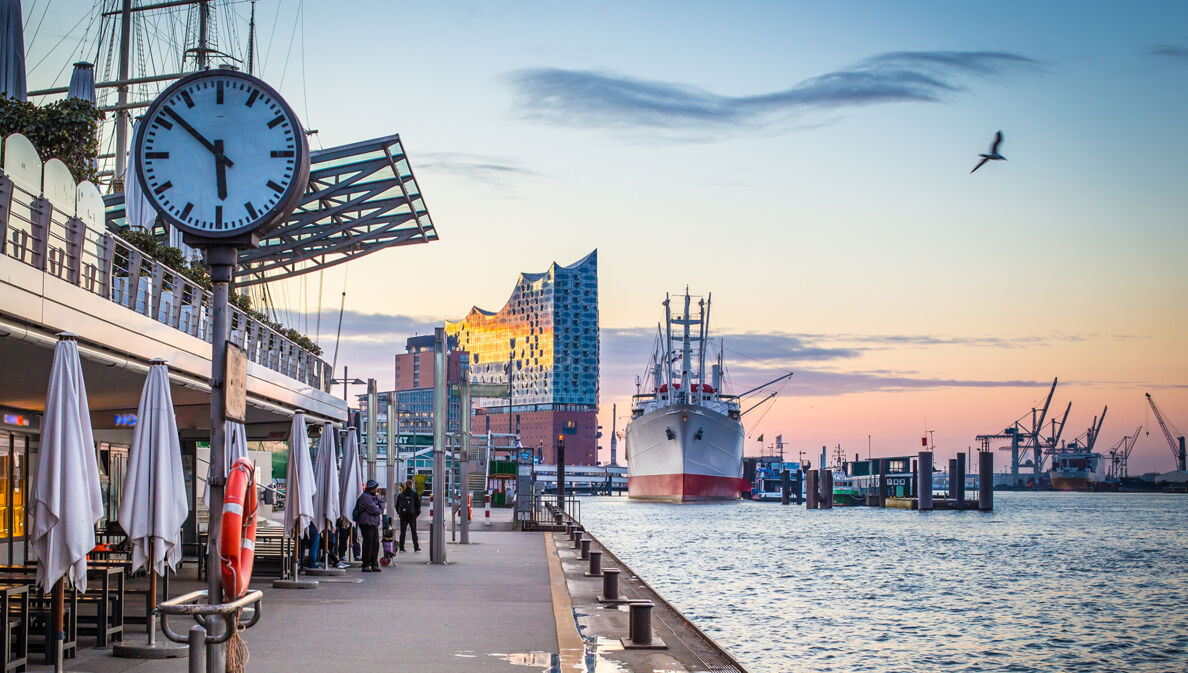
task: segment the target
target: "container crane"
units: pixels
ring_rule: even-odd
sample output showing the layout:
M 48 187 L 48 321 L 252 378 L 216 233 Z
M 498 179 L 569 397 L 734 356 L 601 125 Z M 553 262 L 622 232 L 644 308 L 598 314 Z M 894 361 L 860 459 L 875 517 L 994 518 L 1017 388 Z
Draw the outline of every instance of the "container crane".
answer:
M 1136 444 L 1142 430 L 1141 424 L 1132 435 L 1122 437 L 1108 452 L 1110 462 L 1107 468 L 1107 482 L 1119 483 L 1129 477 L 1128 470 L 1128 459 Z
M 1160 409 L 1154 401 L 1150 393 L 1146 393 L 1146 398 L 1167 441 L 1176 463 L 1176 470 L 1183 472 L 1188 470 L 1185 447 L 1185 437 L 1172 425 L 1165 419 Z

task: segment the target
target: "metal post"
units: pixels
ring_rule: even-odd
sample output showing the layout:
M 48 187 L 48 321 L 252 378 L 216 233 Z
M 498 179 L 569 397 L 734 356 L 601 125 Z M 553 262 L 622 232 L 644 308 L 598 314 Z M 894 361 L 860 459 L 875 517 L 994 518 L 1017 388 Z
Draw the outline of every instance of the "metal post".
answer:
M 886 502 L 888 495 L 887 473 L 888 469 L 888 460 L 884 458 L 878 460 L 879 502 L 879 507 L 886 507 Z
M 556 453 L 557 457 L 557 499 L 558 507 L 561 511 L 565 512 L 565 457 L 564 434 L 559 434 Z
M 446 395 L 447 390 L 445 352 L 445 329 L 439 326 L 435 330 L 434 353 L 434 375 L 433 460 L 432 473 L 434 506 L 431 527 L 430 561 L 434 564 L 442 564 L 446 563 L 444 513 L 446 505 L 445 498 L 445 453 L 447 404 Z
M 199 5 L 199 38 L 197 54 L 197 62 L 199 71 L 207 68 L 208 64 L 208 36 L 209 14 L 209 5 L 207 1 L 203 0 Z
M 397 451 L 396 441 L 398 422 L 395 404 L 395 392 L 389 395 L 387 408 L 386 459 L 387 474 L 386 483 L 386 510 L 394 525 L 397 518 L 395 508 L 396 490 L 400 481 L 396 479 L 395 470 L 395 458 Z
M 818 505 L 819 509 L 831 509 L 833 505 L 833 475 L 831 469 L 824 469 L 819 473 L 820 497 Z
M 782 490 L 781 503 L 784 505 L 789 505 L 791 493 L 790 492 L 791 487 L 790 484 L 790 474 L 785 464 L 782 471 Z
M 948 460 L 948 482 L 947 495 L 948 499 L 956 501 L 957 462 L 955 458 Z
M 806 480 L 806 509 L 816 509 L 818 506 L 818 472 L 815 468 L 807 471 Z
M 377 383 L 374 378 L 369 378 L 367 382 L 367 441 L 366 445 L 368 469 L 368 480 L 377 480 L 377 462 L 378 418 Z
M 226 406 L 225 385 L 227 346 L 229 331 L 229 285 L 233 277 L 238 251 L 232 246 L 213 246 L 207 249 L 207 260 L 210 267 L 213 286 L 212 318 L 211 431 L 210 462 L 213 473 L 208 484 L 211 505 L 208 520 L 207 581 L 208 601 L 215 604 L 223 598 L 217 542 L 221 525 L 222 507 L 226 475 L 221 473 L 224 467 Z M 225 669 L 225 645 L 221 643 L 207 644 L 207 673 L 222 673 Z M 222 616 L 210 615 L 207 626 L 213 638 L 220 636 L 226 627 Z
M 931 451 L 920 451 L 918 454 L 918 468 L 919 484 L 917 488 L 918 510 L 923 511 L 927 511 L 933 508 L 932 496 L 933 492 L 933 455 Z
M 189 629 L 188 636 L 188 673 L 202 673 L 205 668 L 205 651 L 204 647 L 207 633 L 203 626 L 196 624 Z
M 460 473 L 461 491 L 460 514 L 460 544 L 469 544 L 470 516 L 469 500 L 471 495 L 470 480 L 471 438 L 471 401 L 468 366 L 462 362 L 459 381 L 461 390 L 460 400 L 461 414 L 461 454 Z

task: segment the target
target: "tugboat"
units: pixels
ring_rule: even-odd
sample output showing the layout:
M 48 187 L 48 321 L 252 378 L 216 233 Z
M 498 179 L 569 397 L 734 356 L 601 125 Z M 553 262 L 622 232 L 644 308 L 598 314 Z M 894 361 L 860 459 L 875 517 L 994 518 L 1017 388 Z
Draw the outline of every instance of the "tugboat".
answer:
M 710 298 L 697 301 L 698 315 L 691 315 L 691 297 L 686 289 L 682 314 L 674 315 L 668 295 L 663 302 L 665 314 L 664 326 L 658 325 L 658 342 L 649 367 L 650 393 L 637 392 L 632 398 L 632 417 L 625 430 L 625 442 L 628 465 L 628 493 L 630 498 L 679 502 L 688 501 L 736 500 L 747 486 L 744 482 L 742 461 L 744 432 L 741 420 L 740 395 L 725 394 L 721 389 L 724 370 L 721 347 L 707 381 L 706 368 Z M 744 393 L 749 394 L 788 377 L 790 373 Z

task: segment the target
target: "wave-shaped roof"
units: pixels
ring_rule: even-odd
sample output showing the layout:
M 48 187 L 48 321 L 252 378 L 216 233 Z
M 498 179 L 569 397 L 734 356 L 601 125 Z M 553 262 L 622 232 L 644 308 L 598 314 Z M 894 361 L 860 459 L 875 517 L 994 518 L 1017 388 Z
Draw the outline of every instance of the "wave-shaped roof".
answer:
M 503 307 L 497 311 L 490 311 L 473 305 L 466 316 L 456 321 L 446 321 L 447 325 L 460 323 L 472 317 L 479 317 L 490 318 L 498 315 L 508 309 L 511 299 L 516 294 L 516 290 L 527 283 L 535 282 L 554 274 L 559 268 L 567 271 L 578 270 L 589 264 L 596 264 L 597 258 L 597 248 L 587 255 L 571 264 L 563 266 L 554 261 L 546 271 L 537 273 L 522 272 L 519 276 L 513 289 Z

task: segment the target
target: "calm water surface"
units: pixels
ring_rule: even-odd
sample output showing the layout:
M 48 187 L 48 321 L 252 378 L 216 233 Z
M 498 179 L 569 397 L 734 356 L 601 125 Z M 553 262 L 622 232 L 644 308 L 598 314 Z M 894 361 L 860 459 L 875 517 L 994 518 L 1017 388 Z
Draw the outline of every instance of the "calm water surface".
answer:
M 620 497 L 585 498 L 581 504 L 583 524 L 647 581 L 754 673 L 794 671 L 1188 671 L 1188 496 L 1154 494 L 996 493 L 995 512 L 916 512 L 855 507 L 818 511 L 775 503 L 668 504 L 636 502 Z

